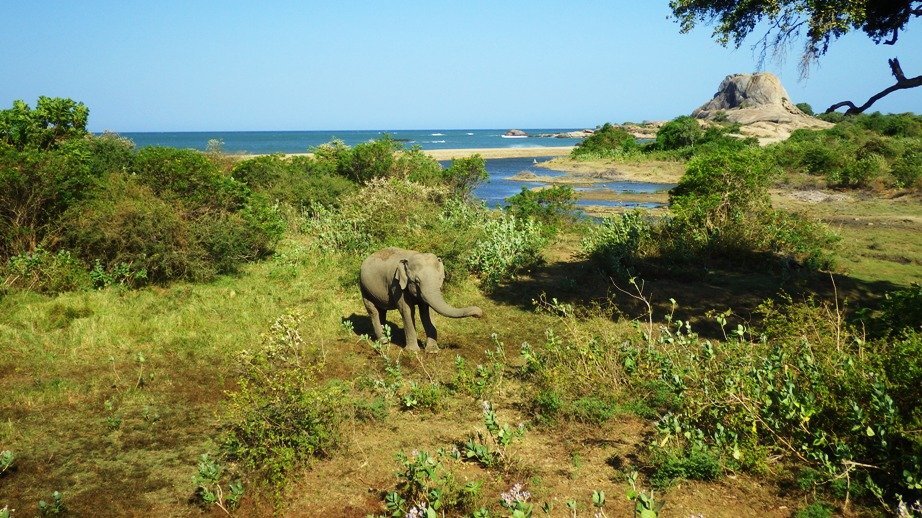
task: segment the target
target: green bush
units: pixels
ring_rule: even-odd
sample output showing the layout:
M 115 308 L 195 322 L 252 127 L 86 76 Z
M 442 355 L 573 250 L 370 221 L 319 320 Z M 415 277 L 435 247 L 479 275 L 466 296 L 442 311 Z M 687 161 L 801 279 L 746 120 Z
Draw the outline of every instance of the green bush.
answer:
M 128 265 L 134 271 L 144 271 L 149 282 L 161 282 L 174 279 L 200 280 L 210 278 L 215 272 L 206 252 L 198 243 L 190 226 L 176 206 L 157 197 L 149 187 L 140 183 L 136 177 L 117 174 L 109 177 L 104 187 L 91 199 L 74 207 L 65 217 L 62 231 L 64 244 L 89 262 L 99 261 L 103 271 L 109 271 L 122 265 Z
M 55 98 L 40 96 L 34 109 L 22 100 L 14 100 L 12 108 L 0 111 L 0 146 L 4 145 L 12 147 L 20 151 L 27 149 L 47 150 L 57 147 L 61 142 L 86 135 L 86 126 L 90 110 L 82 103 L 66 98 Z
M 922 330 L 922 285 L 914 283 L 908 287 L 895 290 L 886 294 L 881 309 L 880 323 L 885 330 L 884 334 L 891 334 L 895 335 L 906 329 L 918 331 Z
M 597 225 L 591 226 L 581 243 L 583 253 L 607 273 L 622 276 L 627 276 L 631 275 L 640 258 L 644 257 L 649 249 L 655 245 L 651 241 L 654 230 L 650 219 L 644 211 L 631 211 L 620 215 L 615 215 L 604 219 Z
M 240 356 L 240 373 L 237 390 L 229 395 L 228 409 L 223 419 L 222 447 L 227 455 L 263 477 L 279 497 L 286 486 L 289 472 L 312 459 L 329 456 L 342 442 L 340 427 L 344 413 L 342 406 L 346 388 L 338 383 L 321 383 L 316 379 L 323 368 L 322 358 L 318 350 L 305 344 L 298 330 L 302 320 L 297 315 L 286 315 L 276 320 L 257 347 L 243 351 Z
M 674 150 L 686 147 L 692 147 L 703 139 L 705 135 L 705 131 L 701 126 L 697 119 L 689 116 L 681 116 L 665 124 L 657 131 L 656 140 L 657 148 L 661 150 Z
M 576 194 L 571 186 L 553 186 L 545 188 L 533 190 L 523 187 L 520 193 L 506 199 L 507 206 L 506 210 L 520 220 L 526 220 L 530 218 L 540 222 L 549 233 L 555 233 L 560 224 L 566 219 L 571 218 L 575 208 Z
M 894 162 L 891 172 L 895 179 L 898 187 L 922 189 L 922 142 L 918 141 L 913 144 L 909 145 L 903 154 Z
M 6 265 L 0 268 L 0 286 L 3 286 L 52 294 L 80 289 L 89 287 L 91 283 L 85 264 L 74 256 L 70 251 L 64 250 L 52 253 L 41 247 L 32 252 L 14 256 L 7 261 Z
M 193 220 L 190 224 L 194 240 L 201 245 L 210 258 L 210 262 L 217 273 L 234 273 L 240 264 L 266 257 L 273 252 L 285 229 L 285 224 L 277 208 L 269 204 L 263 199 L 254 196 L 240 212 L 223 212 L 207 213 Z
M 487 287 L 495 286 L 501 282 L 508 280 L 517 273 L 528 269 L 538 264 L 541 260 L 541 250 L 546 243 L 541 224 L 532 220 L 518 220 L 514 215 L 502 214 L 497 218 L 489 220 L 483 227 L 483 236 L 475 245 L 468 258 L 468 266 L 472 272 L 480 275 Z
M 797 103 L 796 106 L 799 110 L 805 114 L 810 116 L 814 116 L 815 114 L 813 110 L 811 105 L 808 103 L 804 102 L 802 103 Z
M 59 219 L 69 207 L 89 196 L 98 184 L 100 178 L 91 170 L 86 152 L 48 151 L 16 151 L 11 148 L 0 146 L 0 258 L 32 251 L 47 240 L 52 240 Z
M 448 188 L 450 193 L 454 196 L 464 198 L 469 197 L 476 185 L 488 179 L 488 174 L 485 167 L 485 161 L 479 154 L 464 158 L 458 158 L 453 160 L 450 166 L 441 172 L 442 181 Z
M 599 156 L 606 156 L 630 154 L 639 150 L 639 146 L 635 137 L 631 134 L 622 128 L 616 127 L 609 123 L 605 123 L 602 127 L 598 129 L 591 135 L 578 144 L 570 154 L 575 158 L 588 155 Z
M 209 158 L 198 151 L 163 147 L 145 147 L 136 154 L 132 170 L 141 182 L 146 185 L 158 196 L 183 205 L 192 210 L 214 209 L 221 210 L 237 210 L 243 206 L 249 193 L 247 187 L 229 176 L 223 175 Z

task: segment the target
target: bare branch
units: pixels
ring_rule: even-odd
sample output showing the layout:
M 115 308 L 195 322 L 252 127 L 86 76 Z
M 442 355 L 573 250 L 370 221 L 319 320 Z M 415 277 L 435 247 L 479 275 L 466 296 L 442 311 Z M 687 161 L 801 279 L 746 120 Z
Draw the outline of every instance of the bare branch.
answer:
M 827 109 L 825 113 L 830 113 L 842 107 L 848 107 L 845 113 L 847 115 L 853 115 L 862 113 L 872 106 L 876 101 L 897 90 L 907 89 L 922 86 L 922 75 L 911 78 L 906 78 L 896 57 L 888 61 L 893 75 L 896 80 L 895 84 L 881 91 L 870 98 L 862 106 L 856 106 L 852 101 L 844 101 L 834 104 Z

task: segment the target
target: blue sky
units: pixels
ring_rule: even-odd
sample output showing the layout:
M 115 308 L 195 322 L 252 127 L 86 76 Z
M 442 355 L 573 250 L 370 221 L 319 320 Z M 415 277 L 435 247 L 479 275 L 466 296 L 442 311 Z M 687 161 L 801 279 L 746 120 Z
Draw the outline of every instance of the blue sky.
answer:
M 738 50 L 722 48 L 711 40 L 711 27 L 701 26 L 684 36 L 669 15 L 668 0 L 548 1 L 412 1 L 388 2 L 232 1 L 0 1 L 0 106 L 7 107 L 17 98 L 33 104 L 39 95 L 70 97 L 90 106 L 90 130 L 135 131 L 593 127 L 599 123 L 667 119 L 690 112 L 713 95 L 727 74 L 755 71 L 757 60 L 747 43 Z M 876 46 L 859 32 L 837 41 L 804 82 L 798 78 L 799 47 L 792 48 L 783 64 L 767 61 L 764 69 L 779 74 L 794 102 L 809 102 L 817 111 L 846 98 L 860 103 L 893 82 L 885 59 L 898 55 L 908 76 L 922 74 L 922 27 L 911 26 L 896 47 Z M 922 111 L 922 89 L 896 92 L 873 107 L 885 112 Z

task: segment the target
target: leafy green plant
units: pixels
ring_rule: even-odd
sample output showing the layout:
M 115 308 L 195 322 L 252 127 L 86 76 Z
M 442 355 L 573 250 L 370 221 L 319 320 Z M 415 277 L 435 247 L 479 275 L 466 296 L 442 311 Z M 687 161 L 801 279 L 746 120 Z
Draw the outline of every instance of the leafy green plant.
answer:
M 454 475 L 445 463 L 449 459 L 441 449 L 434 457 L 425 451 L 414 450 L 409 456 L 400 451 L 396 456 L 401 468 L 396 474 L 398 481 L 396 488 L 385 495 L 385 506 L 391 517 L 428 518 L 443 516 L 447 512 L 462 512 L 471 508 L 472 503 L 478 495 L 481 485 L 475 481 L 460 487 Z
M 524 436 L 525 431 L 524 424 L 517 427 L 501 423 L 490 401 L 483 401 L 482 406 L 485 425 L 490 444 L 488 444 L 483 434 L 479 432 L 475 437 L 470 437 L 462 446 L 461 450 L 464 458 L 476 461 L 484 467 L 489 468 L 496 465 L 503 466 L 510 462 L 508 448 Z
M 83 263 L 68 250 L 61 250 L 56 253 L 52 253 L 43 248 L 39 248 L 30 253 L 25 253 L 14 256 L 9 259 L 4 267 L 0 268 L 0 285 L 44 293 L 57 293 L 89 287 L 90 278 Z
M 616 127 L 609 123 L 605 123 L 575 147 L 571 153 L 574 158 L 585 156 L 616 156 L 629 154 L 640 149 L 635 137 L 622 128 Z
M 15 459 L 14 453 L 10 450 L 4 450 L 0 452 L 0 476 L 2 476 L 6 473 L 12 469 Z
M 467 260 L 468 266 L 472 272 L 480 274 L 487 287 L 495 286 L 503 281 L 508 280 L 517 273 L 537 265 L 541 259 L 541 250 L 546 243 L 541 224 L 530 219 L 521 221 L 511 214 L 502 214 L 498 218 L 489 220 L 483 227 L 483 238 L 476 243 Z
M 38 504 L 39 516 L 44 517 L 55 517 L 64 516 L 68 513 L 68 509 L 63 500 L 63 495 L 58 491 L 53 491 L 50 501 L 40 500 Z
M 22 100 L 15 100 L 11 109 L 0 110 L 0 143 L 22 150 L 28 148 L 43 150 L 52 149 L 65 140 L 80 137 L 87 134 L 86 128 L 89 110 L 83 103 L 66 98 L 39 96 L 34 109 Z
M 230 459 L 242 462 L 244 466 L 263 475 L 271 487 L 280 494 L 292 469 L 314 458 L 327 457 L 342 441 L 339 430 L 343 415 L 344 387 L 336 383 L 320 384 L 316 374 L 323 369 L 323 360 L 319 351 L 306 345 L 298 330 L 300 319 L 297 315 L 286 315 L 276 320 L 257 348 L 243 351 L 240 356 L 240 376 L 237 390 L 230 394 L 222 438 L 223 450 Z
M 547 236 L 555 233 L 562 222 L 566 219 L 571 217 L 575 208 L 576 194 L 571 186 L 553 186 L 547 188 L 532 190 L 523 187 L 520 193 L 506 199 L 507 211 L 521 221 L 533 219 L 541 223 Z
M 199 459 L 198 470 L 193 479 L 195 498 L 205 507 L 216 506 L 229 515 L 231 511 L 238 507 L 244 494 L 243 483 L 239 480 L 234 480 L 227 484 L 227 493 L 222 483 L 224 468 L 220 463 L 205 453 Z
M 634 516 L 637 518 L 656 518 L 658 515 L 659 507 L 656 503 L 653 490 L 648 493 L 639 488 L 638 480 L 638 473 L 632 470 L 627 476 L 627 480 L 630 486 L 626 494 L 628 500 L 634 502 Z

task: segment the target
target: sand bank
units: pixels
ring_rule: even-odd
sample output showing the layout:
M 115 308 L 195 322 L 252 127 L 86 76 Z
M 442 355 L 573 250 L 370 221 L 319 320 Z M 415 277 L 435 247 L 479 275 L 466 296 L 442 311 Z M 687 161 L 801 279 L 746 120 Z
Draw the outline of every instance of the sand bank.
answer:
M 573 146 L 561 146 L 559 147 L 532 147 L 508 148 L 453 149 L 429 150 L 423 150 L 426 154 L 437 160 L 450 160 L 456 158 L 467 157 L 477 153 L 485 159 L 512 158 L 545 157 L 556 157 L 568 155 L 572 150 Z

